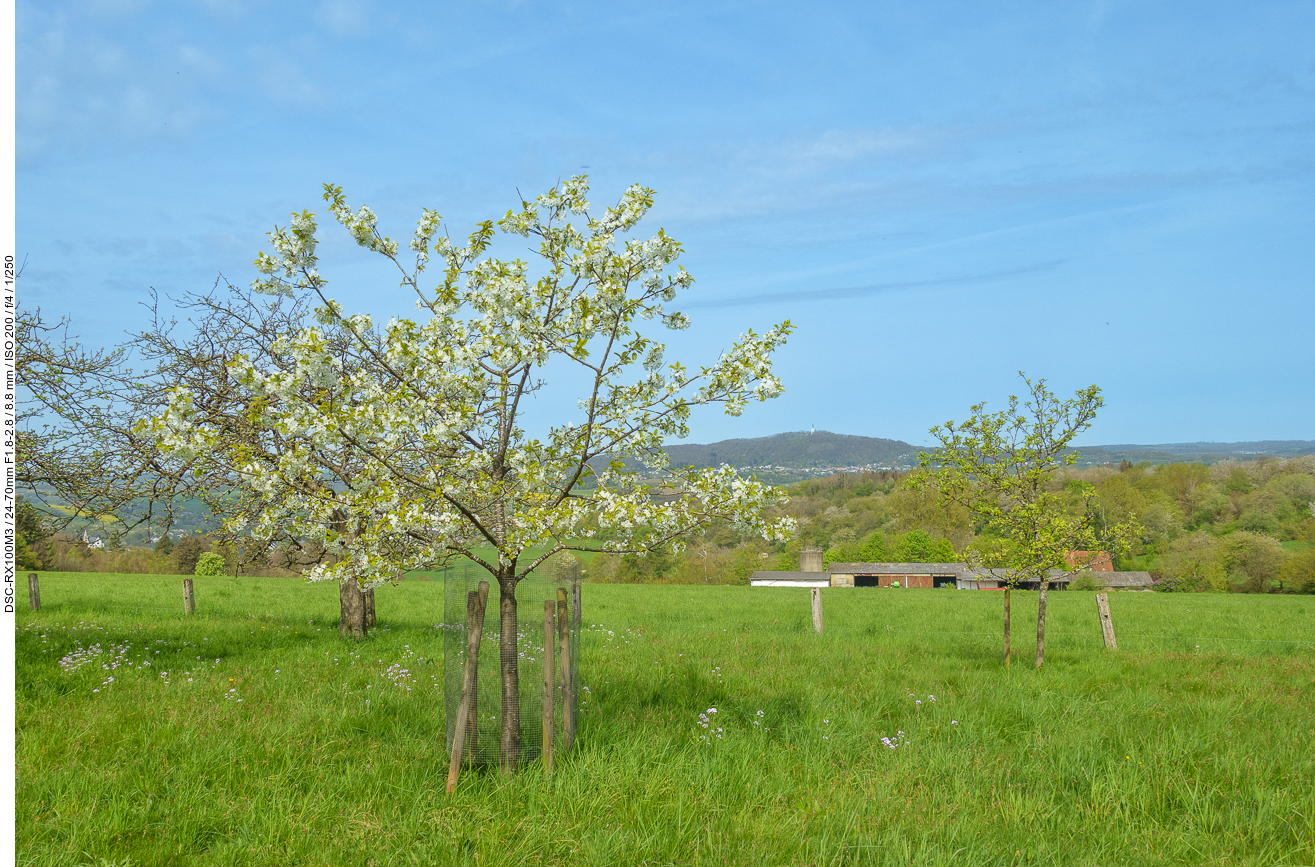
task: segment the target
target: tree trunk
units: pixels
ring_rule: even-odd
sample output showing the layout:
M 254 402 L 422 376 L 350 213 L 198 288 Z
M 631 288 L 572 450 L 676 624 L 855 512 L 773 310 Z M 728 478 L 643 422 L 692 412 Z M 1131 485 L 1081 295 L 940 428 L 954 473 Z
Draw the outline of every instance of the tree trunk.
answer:
M 1040 669 L 1044 663 L 1045 629 L 1048 580 L 1042 580 L 1040 588 L 1037 630 L 1037 646 L 1035 668 Z
M 374 587 L 363 592 L 364 616 L 364 625 L 366 632 L 374 628 L 376 624 L 375 601 L 375 596 Z
M 1010 634 L 1010 588 L 1007 584 L 1004 590 L 1004 610 L 1003 627 L 1004 637 L 1003 642 L 1004 660 L 1004 664 L 1006 668 L 1010 666 L 1011 653 Z
M 501 697 L 501 757 L 503 770 L 509 773 L 515 772 L 519 764 L 521 743 L 519 723 L 519 708 L 517 606 L 515 595 L 516 582 L 511 569 L 503 566 L 498 577 L 500 592 L 500 649 Z
M 356 578 L 350 577 L 340 583 L 340 635 L 359 639 L 365 637 L 367 633 L 365 613 L 365 595 L 361 590 Z

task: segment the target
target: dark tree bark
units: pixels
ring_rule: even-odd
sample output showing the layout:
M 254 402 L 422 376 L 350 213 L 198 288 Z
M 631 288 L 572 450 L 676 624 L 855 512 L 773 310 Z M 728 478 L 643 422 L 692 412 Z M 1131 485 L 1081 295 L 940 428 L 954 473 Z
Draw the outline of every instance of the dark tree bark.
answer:
M 363 596 L 364 608 L 364 625 L 367 632 L 371 629 L 375 628 L 376 622 L 375 599 L 374 587 L 364 592 Z
M 365 596 L 354 576 L 340 583 L 340 636 L 362 639 L 367 635 Z
M 519 765 L 521 743 L 519 723 L 518 640 L 517 630 L 518 622 L 515 594 L 516 580 L 513 568 L 504 566 L 499 569 L 498 581 L 500 590 L 500 638 L 501 702 L 501 742 L 502 768 L 509 773 L 514 773 Z
M 1042 667 L 1044 660 L 1047 593 L 1049 581 L 1043 578 L 1040 588 L 1039 604 L 1037 628 L 1037 647 L 1035 665 L 1037 669 Z

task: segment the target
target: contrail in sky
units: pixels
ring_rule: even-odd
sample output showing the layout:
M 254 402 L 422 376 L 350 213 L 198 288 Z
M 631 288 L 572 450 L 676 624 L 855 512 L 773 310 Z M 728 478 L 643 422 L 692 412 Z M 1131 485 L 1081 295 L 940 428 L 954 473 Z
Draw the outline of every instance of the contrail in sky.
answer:
M 1019 275 L 1054 270 L 1063 264 L 1065 260 L 1059 259 L 1001 271 L 909 281 L 894 282 L 853 287 L 812 290 L 797 290 L 776 292 L 714 300 L 696 301 L 681 305 L 682 309 L 733 307 L 785 301 L 815 301 L 866 296 L 899 289 L 983 282 Z

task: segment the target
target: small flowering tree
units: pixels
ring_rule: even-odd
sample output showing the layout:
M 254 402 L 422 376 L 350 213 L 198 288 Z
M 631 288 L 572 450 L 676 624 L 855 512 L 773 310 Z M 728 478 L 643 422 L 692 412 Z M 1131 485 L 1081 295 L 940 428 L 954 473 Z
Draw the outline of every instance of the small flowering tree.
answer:
M 770 540 L 789 537 L 792 519 L 766 520 L 762 510 L 785 501 L 779 490 L 737 476 L 731 468 L 670 467 L 661 446 L 667 438 L 687 436 L 691 408 L 719 403 L 730 416 L 782 392 L 770 358 L 792 330 L 788 320 L 761 335 L 748 331 L 713 363 L 694 369 L 664 359 L 664 345 L 639 330 L 648 321 L 676 331 L 689 325 L 685 315 L 666 308 L 694 280 L 675 263 L 682 247 L 662 231 L 645 240 L 628 236 L 652 204 L 653 191 L 634 186 L 600 216 L 591 215 L 585 178 L 577 176 L 494 221 L 482 222 L 461 247 L 440 234 L 440 215 L 424 210 L 404 261 L 398 244 L 382 235 L 369 208 L 350 209 L 339 187 L 324 187 L 329 211 L 360 245 L 392 262 L 423 316 L 391 320 L 380 329 L 368 315 L 347 315 L 329 295 L 317 267 L 317 223 L 307 211 L 270 233 L 273 251 L 259 255 L 256 292 L 312 299 L 314 324 L 279 336 L 261 358 L 238 354 L 225 362 L 241 412 L 218 414 L 179 388 L 166 412 L 151 421 L 164 450 L 185 460 L 206 460 L 228 469 L 253 493 L 250 531 L 262 538 L 285 536 L 318 541 L 328 556 L 308 576 L 371 588 L 405 571 L 463 555 L 488 572 L 499 588 L 502 754 L 512 768 L 520 754 L 516 584 L 546 559 L 564 550 L 646 553 L 680 548 L 682 538 L 714 521 L 727 521 Z M 569 370 L 581 384 L 575 420 L 531 434 L 522 426 L 526 405 L 546 384 L 545 373 Z M 540 269 L 488 255 L 497 231 L 532 240 Z M 645 478 L 657 478 L 680 496 L 653 498 Z M 444 269 L 435 286 L 423 283 L 432 256 Z
M 1116 526 L 1098 520 L 1094 485 L 1076 480 L 1057 491 L 1053 475 L 1076 462 L 1077 454 L 1069 446 L 1074 438 L 1089 427 L 1104 402 L 1097 385 L 1081 389 L 1069 400 L 1060 400 L 1047 388 L 1045 379 L 1031 380 L 1020 372 L 1029 392 L 1023 400 L 1011 395 L 1006 409 L 989 414 L 982 403 L 971 407 L 972 415 L 960 424 L 950 421 L 929 430 L 941 442 L 938 451 L 920 455 L 920 469 L 909 479 L 913 487 L 934 489 L 946 501 L 964 507 L 983 528 L 996 532 L 1010 544 L 976 554 L 982 565 L 1002 569 L 1006 586 L 1004 597 L 1004 665 L 1010 664 L 1010 587 L 1020 581 L 1038 582 L 1040 590 L 1035 667 L 1040 668 L 1044 661 L 1046 603 L 1051 568 L 1064 568 L 1072 551 L 1123 551 L 1139 530 L 1134 518 Z M 1090 564 L 1082 561 L 1069 568 L 1084 569 Z

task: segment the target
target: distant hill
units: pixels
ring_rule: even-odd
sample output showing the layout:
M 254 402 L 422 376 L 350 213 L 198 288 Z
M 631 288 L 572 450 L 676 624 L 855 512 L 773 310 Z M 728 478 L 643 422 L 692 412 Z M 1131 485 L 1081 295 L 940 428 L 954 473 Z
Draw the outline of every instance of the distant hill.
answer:
M 783 433 L 765 437 L 725 440 L 709 444 L 673 444 L 665 448 L 673 464 L 703 467 L 725 463 L 740 468 L 777 468 L 802 471 L 811 476 L 825 470 L 888 468 L 908 469 L 916 464 L 919 451 L 932 451 L 931 446 L 918 446 L 903 441 L 817 431 Z M 1224 460 L 1255 460 L 1265 457 L 1293 457 L 1315 453 L 1315 441 L 1258 441 L 1254 442 L 1220 443 L 1204 442 L 1148 445 L 1128 444 L 1085 446 L 1078 449 L 1080 466 L 1090 466 L 1127 460 L 1132 463 L 1204 462 L 1213 463 Z
M 910 467 L 916 464 L 918 451 L 921 447 L 897 440 L 837 434 L 824 431 L 783 433 L 761 438 L 733 439 L 710 444 L 671 444 L 665 449 L 674 465 L 712 466 L 726 463 L 738 467 L 778 467 L 796 469 L 865 467 Z
M 1225 460 L 1255 460 L 1265 457 L 1292 457 L 1315 454 L 1315 441 L 1258 441 L 1229 443 L 1205 442 L 1148 445 L 1126 444 L 1079 447 L 1081 464 L 1117 463 L 1125 459 L 1132 463 L 1149 462 L 1153 463 L 1200 462 L 1211 464 Z

